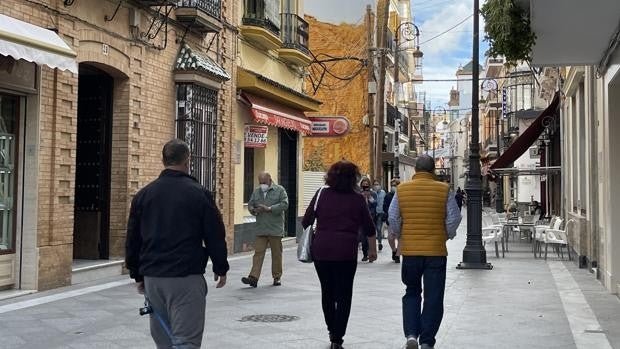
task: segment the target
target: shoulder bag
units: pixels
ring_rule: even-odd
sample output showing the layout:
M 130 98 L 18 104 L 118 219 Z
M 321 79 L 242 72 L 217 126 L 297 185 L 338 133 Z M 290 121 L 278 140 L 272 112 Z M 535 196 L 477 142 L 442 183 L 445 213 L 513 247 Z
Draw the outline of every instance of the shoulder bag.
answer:
M 311 250 L 312 241 L 315 233 L 317 217 L 316 218 L 316 213 L 320 196 L 322 192 L 325 187 L 321 187 L 318 191 L 314 206 L 314 210 L 315 216 L 314 223 L 307 227 L 303 232 L 300 240 L 298 244 L 297 253 L 297 257 L 300 262 L 305 263 L 311 263 L 313 262 Z

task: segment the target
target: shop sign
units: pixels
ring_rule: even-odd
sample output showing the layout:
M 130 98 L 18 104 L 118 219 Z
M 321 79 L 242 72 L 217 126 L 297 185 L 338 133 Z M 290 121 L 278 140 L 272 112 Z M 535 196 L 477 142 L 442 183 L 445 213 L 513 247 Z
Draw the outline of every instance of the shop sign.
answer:
M 339 116 L 327 116 L 323 117 L 307 117 L 312 123 L 312 132 L 308 137 L 340 137 L 344 136 L 349 132 L 351 127 L 349 121 L 345 117 Z
M 244 146 L 247 148 L 264 148 L 267 146 L 268 134 L 268 126 L 246 125 L 244 135 Z

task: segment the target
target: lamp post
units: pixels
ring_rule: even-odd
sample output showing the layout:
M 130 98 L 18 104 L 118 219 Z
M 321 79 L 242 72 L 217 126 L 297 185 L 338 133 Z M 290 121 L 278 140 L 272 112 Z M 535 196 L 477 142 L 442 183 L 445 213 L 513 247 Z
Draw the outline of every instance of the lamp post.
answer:
M 479 0 L 474 0 L 473 20 L 474 24 L 473 43 L 472 116 L 472 130 L 470 148 L 470 168 L 466 186 L 467 198 L 467 240 L 466 245 L 463 251 L 463 261 L 456 267 L 459 269 L 492 269 L 492 265 L 487 262 L 486 254 L 486 250 L 482 243 L 482 189 L 480 155 L 479 130 L 479 21 Z
M 396 29 L 395 35 L 394 64 L 394 89 L 399 92 L 400 80 L 399 54 L 402 50 L 400 48 L 401 44 L 417 40 L 416 47 L 412 53 L 412 55 L 415 59 L 419 59 L 423 57 L 423 54 L 419 46 L 419 29 L 413 22 L 402 22 Z M 395 121 L 394 152 L 394 176 L 399 179 L 400 175 L 399 164 L 400 142 L 399 137 L 400 139 L 401 115 L 399 110 L 398 112 L 398 102 L 397 105 L 397 113 Z M 401 40 L 401 31 L 402 33 L 402 43 Z

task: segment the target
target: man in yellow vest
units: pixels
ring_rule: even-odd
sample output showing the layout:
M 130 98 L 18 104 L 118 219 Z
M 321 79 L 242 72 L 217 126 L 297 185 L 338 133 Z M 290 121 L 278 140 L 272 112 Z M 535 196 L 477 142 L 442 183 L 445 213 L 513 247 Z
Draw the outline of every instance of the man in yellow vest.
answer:
M 446 241 L 455 237 L 461 218 L 457 203 L 447 184 L 439 181 L 434 174 L 435 166 L 434 159 L 427 155 L 422 155 L 417 160 L 415 168 L 416 172 L 411 181 L 399 185 L 390 206 L 388 219 L 392 232 L 399 238 L 401 251 L 403 257 L 401 277 L 406 287 L 406 293 L 403 298 L 403 321 L 404 333 L 407 340 L 406 349 L 420 349 L 431 349 L 436 343 L 435 337 L 439 329 L 443 316 L 443 306 L 446 276 L 447 252 Z M 424 282 L 424 304 L 422 310 L 422 278 Z

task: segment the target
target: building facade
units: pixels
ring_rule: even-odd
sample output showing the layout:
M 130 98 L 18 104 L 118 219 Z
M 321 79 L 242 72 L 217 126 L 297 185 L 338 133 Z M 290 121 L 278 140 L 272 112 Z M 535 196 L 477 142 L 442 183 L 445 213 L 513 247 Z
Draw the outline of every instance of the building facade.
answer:
M 248 212 L 247 205 L 252 192 L 258 185 L 257 175 L 264 170 L 270 173 L 275 183 L 282 185 L 286 189 L 289 199 L 289 208 L 286 214 L 286 235 L 293 237 L 301 230 L 299 219 L 305 210 L 303 206 L 303 138 L 311 133 L 311 123 L 304 113 L 319 111 L 320 102 L 306 94 L 304 77 L 307 66 L 313 61 L 308 46 L 309 26 L 304 17 L 302 0 L 249 0 L 243 2 L 235 14 L 234 22 L 239 26 L 239 35 L 235 45 L 238 56 L 236 63 L 236 111 L 234 115 L 234 182 L 240 184 L 238 189 L 230 192 L 234 197 L 234 251 L 244 251 L 252 249 L 256 233 L 254 226 L 255 218 Z
M 126 221 L 132 196 L 161 172 L 161 147 L 174 136 L 187 140 L 192 150 L 192 173 L 201 183 L 214 192 L 228 231 L 233 228 L 231 161 L 233 125 L 236 30 L 233 25 L 237 9 L 234 1 L 161 1 L 105 2 L 91 0 L 73 1 L 33 1 L 7 0 L 0 5 L 0 105 L 2 122 L 1 139 L 2 153 L 2 205 L 3 229 L 0 242 L 0 288 L 42 290 L 84 281 L 80 266 L 114 265 L 120 274 L 124 252 Z M 66 65 L 58 64 L 58 57 L 71 60 Z M 227 237 L 232 247 L 232 234 Z

